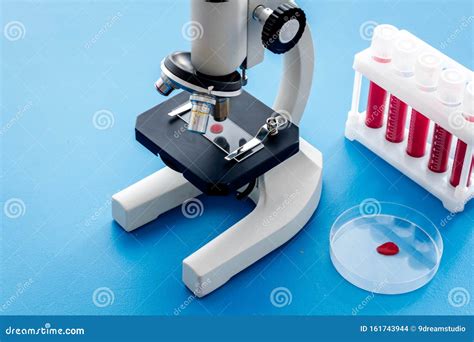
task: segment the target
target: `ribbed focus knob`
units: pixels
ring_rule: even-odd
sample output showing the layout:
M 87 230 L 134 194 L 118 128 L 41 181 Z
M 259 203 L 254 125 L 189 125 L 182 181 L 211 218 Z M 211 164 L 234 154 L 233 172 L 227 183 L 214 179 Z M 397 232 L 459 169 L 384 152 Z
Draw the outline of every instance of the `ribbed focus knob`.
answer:
M 262 32 L 262 42 L 264 47 L 277 54 L 282 54 L 292 49 L 296 45 L 303 34 L 306 23 L 306 16 L 303 10 L 291 4 L 283 4 L 276 8 L 273 12 L 267 19 L 264 24 Z

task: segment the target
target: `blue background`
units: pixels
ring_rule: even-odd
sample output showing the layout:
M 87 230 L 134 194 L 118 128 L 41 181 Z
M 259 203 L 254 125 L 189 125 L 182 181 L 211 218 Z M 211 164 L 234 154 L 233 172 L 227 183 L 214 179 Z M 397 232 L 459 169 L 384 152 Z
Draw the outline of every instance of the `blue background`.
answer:
M 221 289 L 200 300 L 189 300 L 190 293 L 181 282 L 181 260 L 251 211 L 252 204 L 231 198 L 199 197 L 205 206 L 203 215 L 194 219 L 184 218 L 179 207 L 131 234 L 125 232 L 111 219 L 109 198 L 112 194 L 163 167 L 163 163 L 134 140 L 135 116 L 164 100 L 154 91 L 153 82 L 159 77 L 159 61 L 172 51 L 189 49 L 189 44 L 181 35 L 182 26 L 189 20 L 189 1 L 103 1 L 94 3 L 77 1 L 2 1 L 0 27 L 19 20 L 26 27 L 23 39 L 12 41 L 1 35 L 1 110 L 2 118 L 1 206 L 12 197 L 22 199 L 25 214 L 13 220 L 2 211 L 0 274 L 0 309 L 2 314 L 172 314 L 183 304 L 182 314 L 222 315 L 251 314 L 349 315 L 369 294 L 349 284 L 334 269 L 329 258 L 328 234 L 332 223 L 340 213 L 368 198 L 401 203 L 423 212 L 438 226 L 449 214 L 438 200 L 361 146 L 344 140 L 344 125 L 351 100 L 353 76 L 352 63 L 354 54 L 370 44 L 360 36 L 359 28 L 366 22 L 390 23 L 410 31 L 473 70 L 473 10 L 471 1 L 300 1 L 312 27 L 317 52 L 314 87 L 301 127 L 301 135 L 324 153 L 325 161 L 323 194 L 319 207 L 305 228 L 292 240 L 237 276 Z M 474 203 L 470 202 L 462 214 L 455 215 L 443 229 L 445 250 L 439 272 L 430 284 L 412 293 L 395 296 L 375 295 L 359 314 L 473 314 L 473 301 L 459 308 L 449 305 L 448 292 L 455 287 L 462 287 L 472 294 Z M 271 106 L 277 89 L 280 57 L 267 53 L 265 62 L 250 71 L 247 90 Z M 269 298 L 271 291 L 281 285 L 292 292 L 292 303 L 282 308 L 273 307 Z M 92 115 L 103 108 L 113 113 L 114 123 L 109 129 L 99 130 L 94 127 Z M 115 294 L 113 304 L 98 308 L 92 301 L 93 291 L 106 286 Z

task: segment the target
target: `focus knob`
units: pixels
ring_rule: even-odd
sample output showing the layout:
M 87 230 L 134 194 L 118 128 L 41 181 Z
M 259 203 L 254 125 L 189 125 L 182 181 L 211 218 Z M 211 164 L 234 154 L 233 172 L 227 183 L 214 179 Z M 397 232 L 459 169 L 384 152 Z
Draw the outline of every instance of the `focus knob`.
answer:
M 263 9 L 269 14 L 264 23 L 262 33 L 262 42 L 265 48 L 277 54 L 281 54 L 290 50 L 298 43 L 304 32 L 306 24 L 306 16 L 303 10 L 289 3 L 280 5 L 270 14 L 268 13 L 269 9 Z

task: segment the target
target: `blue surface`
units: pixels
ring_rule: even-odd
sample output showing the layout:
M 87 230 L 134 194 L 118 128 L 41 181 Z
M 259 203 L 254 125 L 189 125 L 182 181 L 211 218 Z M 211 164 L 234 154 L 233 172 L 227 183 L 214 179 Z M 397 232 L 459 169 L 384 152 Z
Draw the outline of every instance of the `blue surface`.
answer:
M 473 247 L 474 203 L 470 203 L 463 213 L 451 217 L 438 200 L 361 146 L 343 139 L 344 124 L 351 100 L 353 73 L 351 68 L 354 53 L 368 47 L 368 42 L 360 38 L 359 29 L 366 21 L 386 22 L 409 30 L 468 67 L 473 68 L 473 10 L 471 1 L 300 1 L 312 26 L 317 52 L 314 87 L 301 128 L 302 136 L 322 151 L 325 157 L 324 186 L 319 208 L 303 231 L 282 248 L 272 253 L 237 276 L 221 289 L 201 300 L 193 299 L 181 281 L 181 260 L 250 212 L 253 205 L 230 198 L 200 198 L 204 205 L 204 214 L 194 219 L 184 218 L 179 207 L 132 234 L 127 234 L 111 219 L 109 198 L 115 192 L 163 167 L 163 163 L 134 140 L 135 116 L 162 101 L 153 88 L 153 83 L 159 75 L 159 60 L 172 51 L 189 48 L 180 28 L 189 20 L 189 1 L 116 1 L 110 2 L 2 1 L 0 27 L 19 20 L 25 27 L 24 38 L 14 41 L 1 37 L 1 96 L 2 130 L 1 195 L 2 207 L 10 198 L 20 198 L 24 204 L 24 215 L 13 219 L 1 213 L 0 314 L 192 314 L 207 315 L 252 314 L 350 315 L 359 304 L 365 303 L 358 314 L 473 314 L 473 301 L 458 307 L 449 304 L 448 295 L 453 288 L 461 287 L 473 296 Z M 412 293 L 396 296 L 371 295 L 349 284 L 338 275 L 329 260 L 328 235 L 332 223 L 340 213 L 368 198 L 401 203 L 425 213 L 442 231 L 445 249 L 439 272 L 429 285 Z M 274 75 L 281 62 L 278 56 L 268 54 L 265 63 L 250 71 L 248 90 L 268 104 L 272 103 L 279 81 Z M 286 287 L 292 294 L 291 304 L 281 308 L 271 305 L 270 292 L 277 287 Z M 106 130 L 95 129 L 92 115 L 103 108 L 113 113 L 114 125 Z M 109 287 L 114 300 L 109 306 L 97 307 L 92 299 L 94 290 Z

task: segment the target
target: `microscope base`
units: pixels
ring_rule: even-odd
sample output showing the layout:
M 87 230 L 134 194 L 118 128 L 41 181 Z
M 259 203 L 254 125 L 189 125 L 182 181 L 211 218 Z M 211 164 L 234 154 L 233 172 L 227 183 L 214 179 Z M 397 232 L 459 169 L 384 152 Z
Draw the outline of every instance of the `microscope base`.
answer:
M 197 196 L 202 193 L 188 181 L 184 177 L 181 173 L 175 171 L 168 167 L 165 167 L 112 196 L 112 216 L 128 233 L 154 220 L 160 215 L 180 205 L 186 200 Z
M 250 214 L 210 242 L 183 260 L 183 282 L 198 297 L 203 297 L 223 285 L 232 277 L 286 242 L 299 232 L 308 221 L 316 209 L 321 196 L 323 162 L 321 152 L 300 138 L 300 151 L 296 154 L 258 178 L 257 186 L 250 196 L 256 203 L 256 207 Z M 130 231 L 151 221 L 164 212 L 199 194 L 199 190 L 186 181 L 182 175 L 168 168 L 165 168 L 113 196 L 113 217 L 125 230 Z
M 316 149 L 303 140 L 300 140 L 300 149 L 298 153 L 259 178 L 259 185 L 257 189 L 256 207 L 250 214 L 210 242 L 188 257 L 183 260 L 183 280 L 186 285 L 196 296 L 201 297 L 206 295 L 223 285 L 232 277 L 280 246 L 289 240 L 303 228 L 315 211 L 320 199 L 322 184 L 322 154 Z

